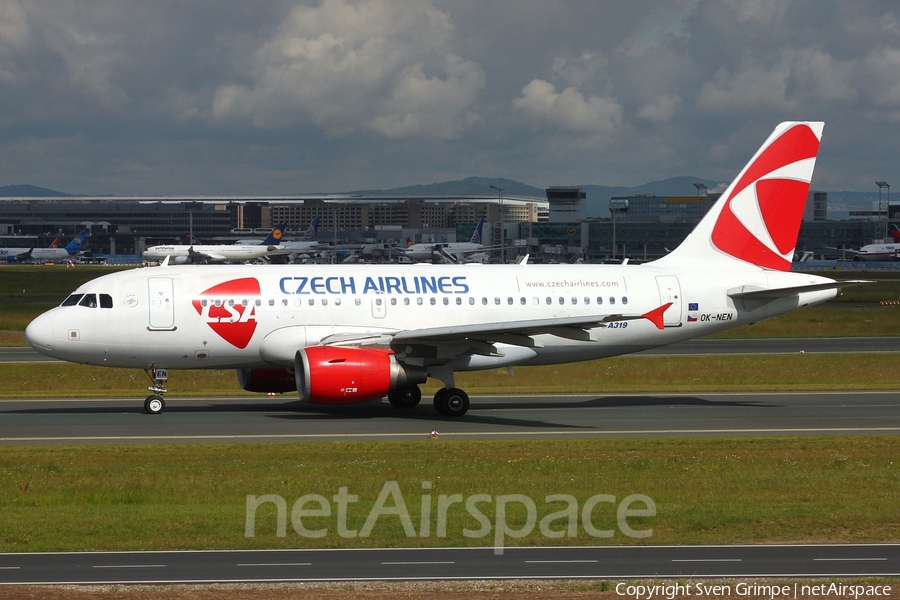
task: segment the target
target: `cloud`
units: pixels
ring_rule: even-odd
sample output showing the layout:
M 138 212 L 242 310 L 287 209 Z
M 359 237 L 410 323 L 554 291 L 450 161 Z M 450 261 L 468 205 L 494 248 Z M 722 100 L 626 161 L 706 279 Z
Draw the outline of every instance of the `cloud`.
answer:
M 446 48 L 453 31 L 447 16 L 427 3 L 408 4 L 377 0 L 352 3 L 341 0 L 326 0 L 320 7 L 296 7 L 279 27 L 275 35 L 258 49 L 245 66 L 243 78 L 251 82 L 222 85 L 216 92 L 211 114 L 218 123 L 247 120 L 257 129 L 275 129 L 311 121 L 336 136 L 364 130 L 392 137 L 416 136 L 421 137 L 455 138 L 477 119 L 472 110 L 486 79 L 483 70 L 474 62 L 461 57 Z
M 623 121 L 623 108 L 613 98 L 593 96 L 587 98 L 577 89 L 573 87 L 566 88 L 561 92 L 557 92 L 554 84 L 538 79 L 534 79 L 522 89 L 521 96 L 513 100 L 513 107 L 530 117 L 537 123 L 557 128 L 562 128 L 570 133 L 585 135 L 610 134 L 616 131 Z

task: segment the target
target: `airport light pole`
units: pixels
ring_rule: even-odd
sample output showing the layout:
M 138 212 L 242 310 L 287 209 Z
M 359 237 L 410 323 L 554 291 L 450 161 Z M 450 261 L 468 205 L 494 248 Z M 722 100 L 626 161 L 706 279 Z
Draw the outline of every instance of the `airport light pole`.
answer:
M 505 215 L 503 211 L 503 191 L 507 188 L 490 185 L 489 187 L 498 191 L 498 195 L 500 219 L 501 228 L 500 229 L 500 250 L 501 264 L 505 264 L 505 246 L 504 242 L 505 234 Z
M 890 207 L 890 185 L 885 181 L 875 181 L 876 184 L 879 188 L 879 230 L 883 229 L 882 239 L 888 238 L 889 205 Z M 887 188 L 887 203 L 885 206 L 882 202 L 882 189 Z M 884 220 L 882 220 L 882 213 L 884 216 Z

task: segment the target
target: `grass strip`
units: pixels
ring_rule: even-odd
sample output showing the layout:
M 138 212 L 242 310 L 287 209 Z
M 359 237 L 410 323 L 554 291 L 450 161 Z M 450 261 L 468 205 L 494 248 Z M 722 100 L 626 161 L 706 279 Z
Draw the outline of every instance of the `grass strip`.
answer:
M 850 357 L 840 354 L 798 354 L 781 355 L 628 356 L 578 363 L 537 367 L 517 367 L 512 375 L 504 369 L 457 374 L 457 385 L 472 394 L 509 393 L 593 393 L 601 394 L 639 392 L 656 393 L 718 391 L 874 390 L 900 389 L 900 355 L 884 353 L 855 354 Z M 64 363 L 0 363 L 0 397 L 50 397 L 143 397 L 150 379 L 140 370 L 97 367 Z M 169 387 L 171 397 L 219 395 L 260 395 L 243 392 L 238 386 L 235 372 L 231 370 L 170 371 Z M 432 394 L 441 385 L 431 381 L 422 391 Z
M 516 494 L 532 499 L 537 511 L 534 527 L 521 539 L 504 538 L 507 545 L 680 544 L 823 542 L 896 542 L 900 535 L 900 436 L 843 437 L 576 439 L 462 441 L 441 439 L 400 442 L 317 442 L 254 444 L 208 444 L 0 447 L 0 552 L 49 551 L 350 547 L 493 546 L 498 522 L 513 530 L 527 530 L 525 504 L 508 501 L 502 522 L 498 514 L 499 496 Z M 648 496 L 657 508 L 655 516 L 629 516 L 625 523 L 636 531 L 653 531 L 647 538 L 628 537 L 617 521 L 617 505 L 633 493 Z M 275 503 L 263 503 L 254 512 L 254 537 L 246 537 L 247 495 L 281 497 L 285 503 L 286 532 L 279 537 Z M 382 502 L 382 509 L 404 505 L 414 531 L 405 530 L 400 516 L 382 512 L 367 535 L 360 535 L 387 483 L 395 481 L 395 493 Z M 331 510 L 318 516 L 291 512 L 300 498 L 318 494 Z M 584 524 L 585 502 L 599 494 L 611 495 L 615 501 L 598 501 L 588 515 L 594 528 L 611 531 L 610 537 L 596 538 Z M 567 516 L 547 516 L 567 508 L 567 502 L 546 500 L 551 495 L 570 495 L 577 503 L 573 527 Z M 460 495 L 446 511 L 445 532 L 439 528 L 440 496 Z M 485 494 L 476 506 L 483 522 L 465 504 L 475 494 Z M 339 517 L 338 495 L 358 498 L 345 503 L 346 517 Z M 322 530 L 321 538 L 297 534 L 297 523 L 308 530 Z M 298 510 L 322 509 L 316 502 L 306 502 Z M 359 532 L 354 536 L 340 535 L 341 519 L 346 530 Z M 487 527 L 489 532 L 471 536 L 464 534 Z M 551 519 L 545 531 L 539 524 L 544 518 Z

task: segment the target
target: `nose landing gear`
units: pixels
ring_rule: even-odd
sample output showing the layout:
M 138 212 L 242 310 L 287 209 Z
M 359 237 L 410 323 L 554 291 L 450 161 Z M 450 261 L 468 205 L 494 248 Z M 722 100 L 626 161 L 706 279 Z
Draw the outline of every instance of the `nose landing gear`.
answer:
M 167 391 L 164 386 L 168 378 L 167 369 L 152 367 L 149 369 L 145 370 L 153 383 L 148 389 L 154 393 L 145 399 L 144 406 L 145 411 L 149 414 L 160 414 L 165 408 L 165 402 L 163 396 Z

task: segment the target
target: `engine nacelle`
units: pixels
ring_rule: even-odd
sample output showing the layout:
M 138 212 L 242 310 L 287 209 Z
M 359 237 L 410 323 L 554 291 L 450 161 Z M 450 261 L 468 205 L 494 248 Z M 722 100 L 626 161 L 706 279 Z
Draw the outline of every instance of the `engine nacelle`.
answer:
M 276 393 L 293 392 L 297 390 L 295 377 L 291 370 L 275 368 L 264 368 L 262 369 L 238 369 L 237 374 L 238 380 L 241 388 L 247 391 L 262 393 Z
M 180 255 L 178 256 L 170 257 L 170 264 L 174 263 L 175 264 L 188 264 L 192 262 L 191 258 L 188 256 Z
M 405 366 L 398 363 L 392 351 L 379 349 L 334 347 L 330 346 L 311 346 L 298 351 L 295 356 L 295 368 L 296 388 L 301 399 L 315 404 L 349 404 L 369 401 L 383 397 L 391 390 L 425 382 L 428 377 L 424 368 Z

